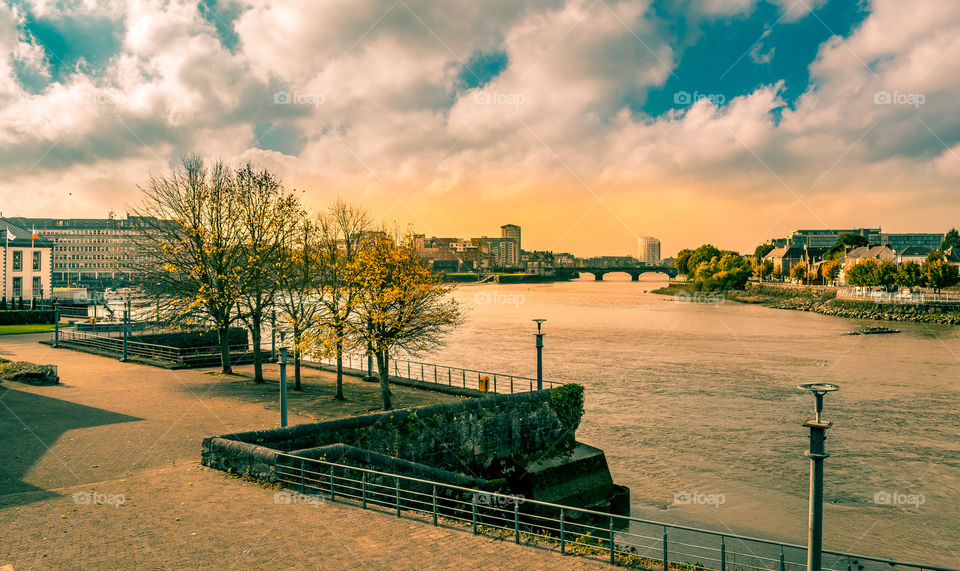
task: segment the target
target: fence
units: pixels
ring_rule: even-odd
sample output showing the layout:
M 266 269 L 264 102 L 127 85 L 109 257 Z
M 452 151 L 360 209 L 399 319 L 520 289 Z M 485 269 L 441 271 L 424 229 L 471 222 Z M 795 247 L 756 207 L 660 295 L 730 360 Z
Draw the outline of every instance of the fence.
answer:
M 395 358 L 390 360 L 388 367 L 392 369 L 392 376 L 400 378 L 441 385 L 478 390 L 482 390 L 483 377 L 487 377 L 487 391 L 508 394 L 537 390 L 537 380 L 533 378 L 449 366 Z M 343 355 L 343 367 L 357 370 L 367 371 L 367 356 Z M 335 367 L 337 360 L 325 357 L 317 358 L 304 358 L 305 362 Z M 543 388 L 548 389 L 560 386 L 565 383 L 555 381 L 543 380 Z M 373 364 L 377 367 L 375 358 Z
M 203 346 L 182 348 L 131 341 L 128 337 L 126 350 L 129 357 L 139 358 L 184 365 L 189 360 L 194 360 L 206 357 L 215 357 L 219 358 L 221 349 L 219 345 L 213 346 Z M 124 341 L 122 335 L 115 336 L 108 336 L 75 330 L 70 328 L 61 328 L 59 332 L 59 342 L 91 348 L 121 356 L 124 350 Z M 230 353 L 246 352 L 251 348 L 246 344 L 229 346 Z
M 906 290 L 895 292 L 890 292 L 857 287 L 859 288 L 838 288 L 837 293 L 837 299 L 863 300 L 880 303 L 922 304 L 927 303 L 960 303 L 960 293 L 930 293 L 923 291 L 914 291 Z
M 520 496 L 486 492 L 432 481 L 281 453 L 276 456 L 275 472 L 281 484 L 306 495 L 335 501 L 359 503 L 362 508 L 387 509 L 401 518 L 405 511 L 408 516 L 423 518 L 438 526 L 441 520 L 469 526 L 474 534 L 483 533 L 518 543 L 534 543 L 557 550 L 631 567 L 672 569 L 707 569 L 749 571 L 800 571 L 806 568 L 806 547 L 798 545 L 705 530 L 526 499 Z M 832 571 L 873 570 L 896 568 L 937 571 L 953 571 L 946 568 L 830 551 L 823 551 L 823 569 Z M 278 503 L 292 503 L 291 496 L 278 492 L 274 501 Z

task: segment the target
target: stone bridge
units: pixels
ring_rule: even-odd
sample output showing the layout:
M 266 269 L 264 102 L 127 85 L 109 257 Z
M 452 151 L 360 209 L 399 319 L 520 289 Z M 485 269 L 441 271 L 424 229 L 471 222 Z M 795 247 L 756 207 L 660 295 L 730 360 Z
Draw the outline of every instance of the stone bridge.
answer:
M 623 266 L 597 267 L 586 266 L 582 267 L 562 268 L 556 269 L 556 276 L 568 279 L 573 279 L 579 277 L 583 273 L 591 273 L 596 281 L 602 281 L 605 274 L 610 273 L 625 273 L 631 276 L 632 281 L 638 281 L 641 274 L 646 273 L 662 273 L 672 278 L 676 277 L 678 273 L 675 268 L 663 266 Z

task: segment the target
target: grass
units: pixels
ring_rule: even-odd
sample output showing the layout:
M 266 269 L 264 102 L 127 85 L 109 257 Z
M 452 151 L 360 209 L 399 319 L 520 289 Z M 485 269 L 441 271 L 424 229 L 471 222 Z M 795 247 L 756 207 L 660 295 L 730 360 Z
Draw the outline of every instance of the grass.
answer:
M 0 325 L 0 335 L 23 334 L 46 332 L 53 331 L 55 325 L 51 324 L 28 324 L 24 325 Z M 68 325 L 61 325 L 61 328 L 68 327 Z

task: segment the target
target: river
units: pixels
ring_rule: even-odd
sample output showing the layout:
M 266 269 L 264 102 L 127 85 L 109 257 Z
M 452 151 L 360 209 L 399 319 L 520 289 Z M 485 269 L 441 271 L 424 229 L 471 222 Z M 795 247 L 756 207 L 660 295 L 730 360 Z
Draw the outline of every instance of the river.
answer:
M 586 387 L 586 410 L 577 439 L 604 449 L 615 481 L 631 487 L 633 516 L 805 544 L 808 488 L 807 430 L 800 425 L 812 415 L 813 398 L 794 389 L 798 383 L 831 382 L 842 388 L 826 396 L 824 418 L 835 423 L 828 432 L 825 486 L 825 549 L 960 567 L 960 327 L 902 322 L 892 325 L 903 333 L 891 335 L 843 336 L 846 331 L 878 323 L 706 299 L 701 303 L 678 303 L 671 297 L 645 293 L 666 283 L 650 274 L 633 283 L 626 275 L 608 274 L 602 282 L 585 279 L 555 284 L 462 285 L 452 294 L 466 309 L 466 322 L 449 336 L 445 347 L 427 356 L 426 361 L 535 377 L 534 318 L 545 318 L 544 377 L 578 382 Z M 708 504 L 674 502 L 683 493 L 715 498 Z

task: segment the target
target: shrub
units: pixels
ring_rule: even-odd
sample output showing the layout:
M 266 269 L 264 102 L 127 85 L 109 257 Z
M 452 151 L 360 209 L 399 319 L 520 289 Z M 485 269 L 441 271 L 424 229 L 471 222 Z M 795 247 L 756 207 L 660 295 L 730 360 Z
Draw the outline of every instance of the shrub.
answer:
M 52 324 L 54 321 L 54 311 L 50 310 L 5 310 L 0 312 L 0 325 L 16 325 L 39 324 Z
M 584 411 L 584 387 L 578 384 L 570 383 L 554 389 L 550 390 L 550 404 L 562 424 L 571 431 L 576 431 L 581 421 Z
M 32 382 L 50 382 L 57 383 L 57 378 L 53 376 L 52 369 L 49 367 L 23 361 L 11 362 L 7 361 L 0 363 L 0 380 L 5 380 L 31 383 Z

